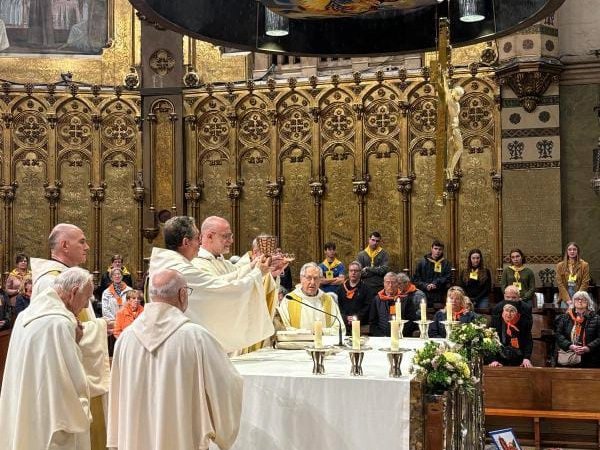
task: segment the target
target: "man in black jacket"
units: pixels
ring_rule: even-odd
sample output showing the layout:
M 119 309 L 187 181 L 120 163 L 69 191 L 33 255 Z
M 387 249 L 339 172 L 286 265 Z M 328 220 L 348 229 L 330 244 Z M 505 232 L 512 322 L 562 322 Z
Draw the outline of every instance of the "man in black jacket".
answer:
M 435 303 L 445 303 L 445 295 L 451 279 L 451 265 L 449 261 L 445 259 L 443 254 L 444 244 L 438 240 L 434 240 L 431 247 L 431 252 L 426 255 L 418 263 L 414 274 L 413 281 L 419 290 L 424 292 L 427 298 L 428 307 L 433 307 Z

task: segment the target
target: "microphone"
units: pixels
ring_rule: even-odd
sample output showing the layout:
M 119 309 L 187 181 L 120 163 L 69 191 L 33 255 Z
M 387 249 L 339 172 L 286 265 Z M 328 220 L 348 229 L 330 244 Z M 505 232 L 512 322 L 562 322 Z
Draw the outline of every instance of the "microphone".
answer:
M 284 296 L 286 299 L 294 301 L 301 304 L 302 305 L 310 308 L 332 317 L 339 323 L 339 341 L 337 345 L 340 347 L 344 347 L 342 336 L 342 324 L 338 317 L 335 315 L 313 306 L 296 299 L 289 294 L 288 294 Z

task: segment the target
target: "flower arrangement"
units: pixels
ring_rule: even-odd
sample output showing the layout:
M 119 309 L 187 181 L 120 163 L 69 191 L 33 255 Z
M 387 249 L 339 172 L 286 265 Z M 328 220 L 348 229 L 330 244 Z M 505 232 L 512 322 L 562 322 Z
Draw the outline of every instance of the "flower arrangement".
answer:
M 411 372 L 422 378 L 425 384 L 426 393 L 435 394 L 439 394 L 444 392 L 455 386 L 460 386 L 467 391 L 472 391 L 476 380 L 473 379 L 467 362 L 461 354 L 451 349 L 444 344 L 428 341 L 422 349 L 416 351 L 411 369 Z
M 484 319 L 482 318 L 473 322 L 461 325 L 454 328 L 449 336 L 449 340 L 457 344 L 461 347 L 461 352 L 470 362 L 474 356 L 490 356 L 496 354 L 500 351 L 501 345 L 496 330 L 492 328 L 488 328 Z

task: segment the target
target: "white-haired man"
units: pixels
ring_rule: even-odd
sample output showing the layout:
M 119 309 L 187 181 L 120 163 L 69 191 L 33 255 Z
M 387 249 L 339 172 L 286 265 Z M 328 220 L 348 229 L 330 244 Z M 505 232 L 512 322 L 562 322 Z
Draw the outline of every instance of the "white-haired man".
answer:
M 240 422 L 243 381 L 213 336 L 202 326 L 192 323 L 185 314 L 191 289 L 178 271 L 160 268 L 151 275 L 150 301 L 144 311 L 121 335 L 116 344 L 112 367 L 108 427 L 108 446 L 124 450 L 150 449 L 155 450 L 189 449 L 206 450 L 212 440 L 223 450 L 230 448 L 237 437 Z
M 315 262 L 310 262 L 303 265 L 300 271 L 300 285 L 293 291 L 289 294 L 294 300 L 284 297 L 278 309 L 283 323 L 288 330 L 301 329 L 312 330 L 315 321 L 320 320 L 323 325 L 323 334 L 330 335 L 337 335 L 339 331 L 340 325 L 344 322 L 337 304 L 331 296 L 319 289 L 320 283 L 323 276 L 321 268 Z M 309 307 L 317 308 L 328 313 L 328 315 Z M 337 317 L 339 321 L 335 320 L 330 314 Z M 343 334 L 345 334 L 345 327 L 342 327 Z M 306 308 L 304 305 L 310 305 Z
M 0 448 L 4 450 L 39 449 L 68 450 L 86 450 L 90 448 L 90 423 L 92 419 L 90 404 L 90 388 L 78 345 L 84 337 L 82 325 L 76 317 L 86 307 L 93 292 L 92 276 L 86 270 L 75 267 L 64 271 L 55 278 L 53 285 L 38 294 L 35 301 L 18 316 L 12 332 L 0 398 L 0 416 L 2 420 L 2 430 L 0 434 Z

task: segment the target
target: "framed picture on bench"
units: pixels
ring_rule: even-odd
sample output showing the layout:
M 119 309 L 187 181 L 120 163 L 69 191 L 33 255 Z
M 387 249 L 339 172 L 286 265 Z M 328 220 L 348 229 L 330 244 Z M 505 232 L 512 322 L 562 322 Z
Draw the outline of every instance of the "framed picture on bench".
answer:
M 513 432 L 512 428 L 511 428 L 488 432 L 498 450 L 522 450 Z

